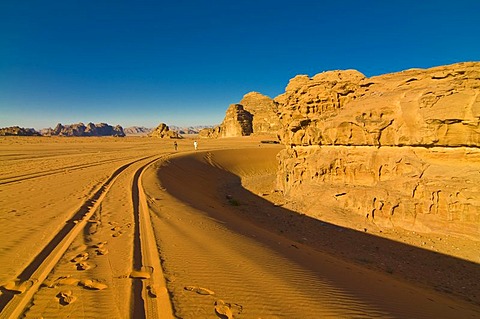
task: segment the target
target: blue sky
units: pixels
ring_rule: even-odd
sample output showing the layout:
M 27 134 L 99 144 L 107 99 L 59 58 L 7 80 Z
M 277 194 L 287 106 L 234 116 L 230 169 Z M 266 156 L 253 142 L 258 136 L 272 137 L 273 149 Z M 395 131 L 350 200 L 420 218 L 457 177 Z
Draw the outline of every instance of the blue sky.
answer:
M 152 127 L 162 122 L 172 125 L 209 125 L 221 123 L 229 104 L 238 103 L 247 92 L 258 91 L 273 98 L 283 92 L 290 78 L 298 74 L 314 75 L 322 71 L 353 68 L 369 76 L 415 68 L 424 68 L 458 62 L 480 60 L 480 1 L 476 0 L 327 1 L 239 0 L 174 0 L 170 1 L 74 0 L 53 1 L 43 0 L 1 0 L 0 5 L 0 127 L 16 125 L 36 128 L 53 127 L 56 123 L 101 122 L 127 127 L 134 125 Z

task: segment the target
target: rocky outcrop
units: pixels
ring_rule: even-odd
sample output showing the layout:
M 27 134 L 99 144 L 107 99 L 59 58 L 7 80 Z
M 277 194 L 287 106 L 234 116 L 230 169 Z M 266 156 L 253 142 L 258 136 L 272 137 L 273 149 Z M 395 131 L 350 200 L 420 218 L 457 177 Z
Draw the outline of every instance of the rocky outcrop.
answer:
M 40 136 L 41 134 L 32 128 L 22 128 L 18 126 L 12 126 L 14 127 L 10 127 L 0 128 L 0 136 Z
M 199 132 L 199 136 L 205 138 L 218 138 L 229 137 L 248 136 L 253 133 L 253 127 L 252 125 L 253 115 L 249 112 L 244 109 L 243 105 L 239 104 L 231 104 L 229 108 L 227 109 L 225 117 L 223 121 L 219 126 L 212 128 L 207 128 L 203 129 Z
M 239 104 L 243 106 L 245 110 L 252 114 L 252 128 L 253 134 L 268 134 L 276 136 L 280 127 L 280 122 L 277 114 L 278 110 L 278 104 L 272 99 L 257 92 L 250 92 L 243 97 Z
M 233 104 L 227 109 L 225 118 L 221 125 L 221 129 L 220 131 L 221 137 L 226 137 L 247 136 L 253 133 L 252 121 L 253 117 L 251 113 L 245 110 L 241 104 Z
M 164 123 L 160 123 L 152 132 L 147 135 L 150 137 L 163 138 L 167 138 L 180 139 L 183 137 L 176 132 L 170 130 L 168 126 Z
M 310 79 L 306 76 L 298 76 L 291 80 L 285 93 L 274 99 L 282 105 L 280 112 L 280 120 L 284 129 L 280 139 L 287 145 L 320 145 L 431 146 L 480 146 L 479 134 L 480 130 L 480 97 L 478 93 L 480 82 L 480 71 L 477 63 L 464 63 L 446 67 L 439 67 L 426 70 L 412 70 L 369 78 L 356 71 L 332 71 L 319 74 Z
M 279 137 L 287 147 L 279 155 L 278 188 L 291 198 L 303 204 L 303 210 L 309 214 L 326 220 L 343 218 L 350 228 L 354 220 L 358 228 L 399 227 L 418 230 L 456 233 L 477 238 L 480 234 L 480 115 L 480 63 L 460 63 L 425 70 L 415 69 L 369 78 L 354 70 L 323 72 L 312 77 L 298 76 L 290 81 L 284 94 L 274 99 L 279 105 L 279 115 L 282 128 Z
M 42 134 L 48 136 L 109 136 L 124 137 L 125 135 L 123 128 L 119 125 L 114 127 L 105 123 L 93 124 L 95 123 L 88 123 L 86 126 L 82 123 L 67 125 L 63 125 L 59 122 L 54 129 L 49 128 L 49 129 L 42 130 Z
M 223 122 L 217 127 L 203 129 L 199 132 L 199 136 L 205 138 L 214 138 L 229 137 L 248 136 L 253 134 L 258 135 L 271 135 L 276 136 L 281 126 L 277 113 L 278 105 L 275 101 L 268 97 L 257 92 L 250 92 L 244 96 L 240 103 L 230 105 L 226 112 Z

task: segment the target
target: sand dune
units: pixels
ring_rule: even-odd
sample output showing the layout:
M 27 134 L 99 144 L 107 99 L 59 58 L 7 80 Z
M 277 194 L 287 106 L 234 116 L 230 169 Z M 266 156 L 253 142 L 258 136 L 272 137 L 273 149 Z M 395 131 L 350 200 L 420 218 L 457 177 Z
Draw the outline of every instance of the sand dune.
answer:
M 0 318 L 143 318 L 317 318 L 321 317 L 436 318 L 474 318 L 480 316 L 479 297 L 475 279 L 480 277 L 478 263 L 465 261 L 476 247 L 476 242 L 451 240 L 465 252 L 456 253 L 464 259 L 432 252 L 409 245 L 395 233 L 384 234 L 382 238 L 321 222 L 294 212 L 294 203 L 287 203 L 274 189 L 275 155 L 283 146 L 262 144 L 259 137 L 201 141 L 199 151 L 193 152 L 193 139 L 179 140 L 179 151 L 174 153 L 172 141 L 142 138 L 0 138 Z
M 208 152 L 173 158 L 158 171 L 158 177 L 164 190 L 158 193 L 158 187 L 146 187 L 151 201 L 161 254 L 165 260 L 164 265 L 176 315 L 183 318 L 210 317 L 215 300 L 229 302 L 233 313 L 240 317 L 250 318 L 263 317 L 308 318 L 328 317 L 431 318 L 452 318 L 462 313 L 461 317 L 475 317 L 479 309 L 462 302 L 455 302 L 434 292 L 422 289 L 393 278 L 387 273 L 374 272 L 318 250 L 318 245 L 307 240 L 292 240 L 283 235 L 280 229 L 286 226 L 284 217 L 276 219 L 273 211 L 279 209 L 287 214 L 284 208 L 275 207 L 252 193 L 242 191 L 241 179 L 258 178 L 267 186 L 265 180 L 273 177 L 276 149 L 257 149 Z M 216 293 L 207 297 L 185 288 L 194 286 L 203 287 Z M 267 218 L 270 225 L 267 230 L 254 221 Z M 355 243 L 350 243 L 350 249 L 355 249 Z M 154 176 L 150 176 L 150 182 L 156 180 Z

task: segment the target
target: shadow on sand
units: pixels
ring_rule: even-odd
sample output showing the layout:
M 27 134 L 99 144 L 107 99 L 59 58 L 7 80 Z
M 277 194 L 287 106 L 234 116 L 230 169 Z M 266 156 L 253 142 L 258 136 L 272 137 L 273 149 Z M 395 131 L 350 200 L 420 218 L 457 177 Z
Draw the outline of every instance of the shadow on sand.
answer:
M 465 301 L 468 308 L 480 316 L 480 265 L 475 263 L 377 236 L 372 234 L 335 225 L 275 205 L 271 202 L 243 188 L 241 184 L 241 178 L 229 171 L 228 165 L 217 163 L 212 164 L 211 153 L 195 153 L 197 154 L 172 158 L 169 163 L 157 172 L 157 177 L 170 194 L 185 203 L 205 213 L 210 217 L 222 222 L 234 231 L 239 232 L 241 227 L 232 223 L 229 214 L 239 216 L 245 221 L 263 229 L 274 235 L 290 240 L 290 250 L 312 250 L 330 255 L 347 262 L 382 274 L 400 282 L 408 282 L 420 288 L 434 289 L 442 295 L 449 297 L 456 297 Z M 270 245 L 272 249 L 289 258 L 291 254 L 278 246 Z M 318 271 L 314 264 L 305 263 L 304 267 L 308 267 L 313 271 Z

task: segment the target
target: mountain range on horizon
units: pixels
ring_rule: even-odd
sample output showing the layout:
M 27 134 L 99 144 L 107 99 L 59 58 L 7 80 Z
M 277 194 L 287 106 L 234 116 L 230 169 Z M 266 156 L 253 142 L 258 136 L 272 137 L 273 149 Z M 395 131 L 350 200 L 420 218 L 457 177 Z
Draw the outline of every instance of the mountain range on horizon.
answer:
M 151 128 L 143 126 L 132 126 L 124 128 L 120 125 L 112 126 L 106 123 L 100 123 L 96 124 L 90 123 L 86 125 L 81 122 L 74 124 L 69 124 L 63 125 L 59 123 L 53 128 L 50 127 L 37 130 L 33 128 L 26 128 L 15 126 L 0 128 L 0 136 L 145 136 L 152 132 L 155 128 Z M 178 133 L 179 134 L 198 134 L 200 130 L 207 128 L 212 128 L 213 126 L 204 125 L 190 126 L 177 126 L 173 125 L 169 126 L 170 130 Z

